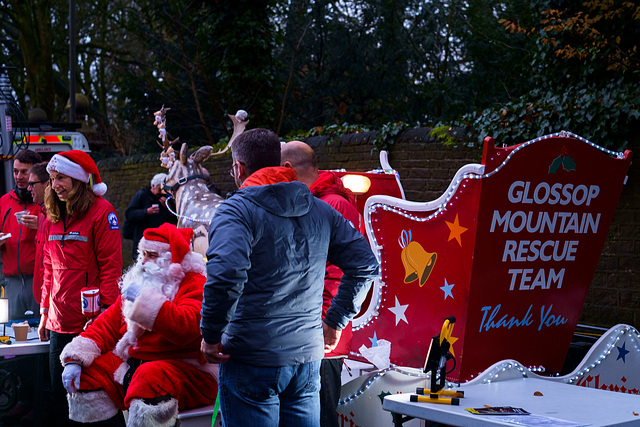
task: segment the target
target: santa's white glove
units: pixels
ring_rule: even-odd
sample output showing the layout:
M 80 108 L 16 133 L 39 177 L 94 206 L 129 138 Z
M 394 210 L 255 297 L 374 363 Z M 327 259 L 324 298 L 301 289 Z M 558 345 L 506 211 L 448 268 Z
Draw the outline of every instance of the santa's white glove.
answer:
M 63 385 L 67 392 L 71 394 L 75 393 L 78 389 L 80 385 L 81 370 L 81 366 L 78 364 L 72 363 L 74 364 L 66 364 L 63 371 L 62 375 L 62 379 Z
M 130 283 L 122 292 L 122 297 L 126 300 L 128 300 L 132 302 L 138 297 L 143 287 L 143 285 L 139 283 Z

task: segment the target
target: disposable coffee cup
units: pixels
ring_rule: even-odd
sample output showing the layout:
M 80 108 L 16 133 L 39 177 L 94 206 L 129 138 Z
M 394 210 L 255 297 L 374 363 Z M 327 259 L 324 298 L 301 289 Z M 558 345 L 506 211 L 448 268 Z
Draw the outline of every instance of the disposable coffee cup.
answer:
M 21 220 L 24 215 L 29 214 L 29 212 L 27 211 L 19 211 L 21 212 L 16 212 L 15 215 L 18 222 L 19 223 L 21 223 Z
M 11 326 L 14 332 L 15 340 L 18 341 L 27 341 L 27 338 L 30 327 L 28 324 L 12 324 Z
M 82 313 L 87 317 L 93 317 L 99 314 L 100 310 L 100 298 L 99 289 L 83 288 L 81 292 Z

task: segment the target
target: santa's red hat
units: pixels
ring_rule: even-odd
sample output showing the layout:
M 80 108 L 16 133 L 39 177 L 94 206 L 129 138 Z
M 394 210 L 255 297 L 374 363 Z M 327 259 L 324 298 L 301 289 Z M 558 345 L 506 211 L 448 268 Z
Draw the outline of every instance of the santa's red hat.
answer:
M 205 265 L 203 257 L 198 253 L 191 251 L 190 246 L 194 231 L 190 228 L 178 228 L 174 225 L 166 223 L 157 228 L 146 229 L 143 234 L 143 238 L 139 241 L 138 250 L 141 254 L 144 251 L 155 251 L 160 255 L 170 252 L 172 264 L 170 268 L 171 274 L 178 278 L 185 273 L 190 272 L 205 273 Z
M 93 177 L 93 184 L 92 189 L 95 195 L 101 196 L 105 194 L 107 190 L 107 186 L 102 181 L 96 164 L 92 158 L 85 152 L 80 150 L 70 150 L 70 151 L 58 153 L 52 157 L 47 166 L 47 171 L 51 172 L 52 170 L 88 184 L 92 175 Z
M 177 228 L 174 224 L 164 223 L 160 227 L 147 229 L 143 232 L 144 242 L 140 241 L 139 249 L 155 250 L 159 254 L 165 253 L 170 251 L 172 263 L 181 264 L 185 257 L 190 251 L 190 243 L 194 231 L 190 228 Z

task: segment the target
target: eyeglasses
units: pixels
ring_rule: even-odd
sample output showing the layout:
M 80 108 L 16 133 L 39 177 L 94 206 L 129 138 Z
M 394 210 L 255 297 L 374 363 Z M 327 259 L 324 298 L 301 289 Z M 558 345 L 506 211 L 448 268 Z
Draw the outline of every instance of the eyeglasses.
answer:
M 29 181 L 28 183 L 28 187 L 32 187 L 36 185 L 36 184 L 48 182 L 48 180 L 40 180 L 42 181 L 37 181 L 33 182 Z
M 246 164 L 243 162 L 237 161 L 233 163 L 231 169 L 230 167 L 229 173 L 231 176 L 235 178 L 234 170 L 238 163 L 244 166 Z

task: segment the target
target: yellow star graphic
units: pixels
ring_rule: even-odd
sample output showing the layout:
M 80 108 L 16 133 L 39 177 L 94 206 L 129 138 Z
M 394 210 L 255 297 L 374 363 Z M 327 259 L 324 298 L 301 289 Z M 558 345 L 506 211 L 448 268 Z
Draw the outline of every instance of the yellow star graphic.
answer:
M 450 345 L 449 353 L 450 352 L 455 358 L 455 354 L 453 348 L 453 344 L 459 339 L 454 337 L 449 337 L 448 341 Z
M 458 242 L 461 247 L 462 246 L 461 239 L 461 234 L 468 230 L 468 229 L 459 225 L 459 219 L 457 213 L 455 219 L 453 223 L 445 221 L 450 230 L 450 234 L 448 240 L 451 241 L 454 237 Z

